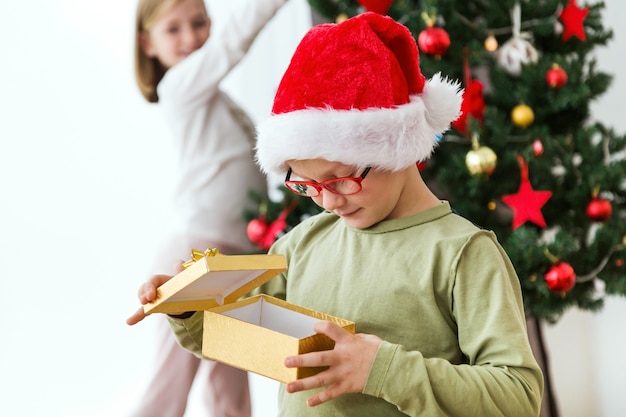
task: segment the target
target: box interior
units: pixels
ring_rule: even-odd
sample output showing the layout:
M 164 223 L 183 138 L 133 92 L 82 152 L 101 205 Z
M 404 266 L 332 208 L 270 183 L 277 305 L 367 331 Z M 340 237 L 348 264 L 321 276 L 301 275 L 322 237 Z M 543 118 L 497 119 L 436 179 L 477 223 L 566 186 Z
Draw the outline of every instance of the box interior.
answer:
M 246 284 L 267 271 L 267 270 L 246 270 L 226 271 L 210 272 L 208 279 L 198 279 L 193 282 L 168 298 L 168 302 L 191 301 L 201 299 L 214 299 L 220 305 L 224 305 L 224 298 Z
M 316 334 L 312 326 L 321 319 L 287 309 L 273 304 L 267 301 L 263 298 L 259 298 L 259 300 L 255 302 L 223 312 L 223 315 L 240 320 L 299 339 Z

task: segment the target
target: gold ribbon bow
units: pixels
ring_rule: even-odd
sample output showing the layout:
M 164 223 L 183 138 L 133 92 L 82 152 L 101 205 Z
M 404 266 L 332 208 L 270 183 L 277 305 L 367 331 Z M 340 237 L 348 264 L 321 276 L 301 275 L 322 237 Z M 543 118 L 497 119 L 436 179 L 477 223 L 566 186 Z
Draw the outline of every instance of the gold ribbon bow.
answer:
M 199 250 L 195 249 L 191 249 L 191 258 L 182 264 L 183 268 L 185 269 L 191 266 L 195 262 L 206 257 L 216 256 L 220 254 L 218 248 L 208 248 L 203 252 Z

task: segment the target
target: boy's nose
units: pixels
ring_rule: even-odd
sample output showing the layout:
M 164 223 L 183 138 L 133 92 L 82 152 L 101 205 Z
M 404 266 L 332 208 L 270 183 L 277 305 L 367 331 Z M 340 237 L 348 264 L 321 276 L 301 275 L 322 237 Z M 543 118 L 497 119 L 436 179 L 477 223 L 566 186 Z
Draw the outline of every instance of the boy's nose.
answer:
M 322 200 L 322 207 L 328 211 L 332 211 L 345 204 L 345 196 L 333 193 L 326 189 L 322 189 L 320 196 Z

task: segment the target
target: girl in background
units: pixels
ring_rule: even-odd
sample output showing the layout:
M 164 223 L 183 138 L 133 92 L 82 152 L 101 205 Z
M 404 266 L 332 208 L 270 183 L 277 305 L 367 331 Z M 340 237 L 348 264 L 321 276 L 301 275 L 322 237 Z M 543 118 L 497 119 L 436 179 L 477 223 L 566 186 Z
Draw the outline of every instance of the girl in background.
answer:
M 191 249 L 218 248 L 224 254 L 249 252 L 256 250 L 247 237 L 243 211 L 251 202 L 248 196 L 250 190 L 266 192 L 266 180 L 253 161 L 254 129 L 250 120 L 241 109 L 220 90 L 220 82 L 245 55 L 257 34 L 287 0 L 250 0 L 224 23 L 220 32 L 211 33 L 211 22 L 204 0 L 139 0 L 136 18 L 135 70 L 138 87 L 147 101 L 159 104 L 168 123 L 178 151 L 177 160 L 178 165 L 174 200 L 177 220 L 174 231 L 164 242 L 150 273 L 174 273 L 176 262 L 190 258 Z M 208 415 L 216 417 L 250 417 L 251 407 L 247 373 L 220 363 L 202 361 L 180 347 L 173 336 L 164 317 L 159 316 L 159 336 L 157 358 L 144 395 L 137 405 L 132 417 L 182 417 L 185 413 L 189 393 L 200 366 L 208 366 L 208 380 L 197 382 L 203 384 L 201 391 Z

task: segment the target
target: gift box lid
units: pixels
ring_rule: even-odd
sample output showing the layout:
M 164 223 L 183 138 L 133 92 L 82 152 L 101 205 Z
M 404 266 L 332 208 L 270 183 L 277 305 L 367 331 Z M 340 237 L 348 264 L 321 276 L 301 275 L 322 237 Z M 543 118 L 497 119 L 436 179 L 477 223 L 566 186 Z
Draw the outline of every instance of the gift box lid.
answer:
M 171 313 L 207 310 L 225 304 L 233 302 L 287 269 L 286 258 L 282 255 L 253 254 L 249 255 L 223 255 L 213 248 L 204 252 L 193 250 L 191 259 L 184 264 L 185 269 L 157 289 L 157 297 L 155 301 L 144 305 L 144 314 L 159 313 Z

